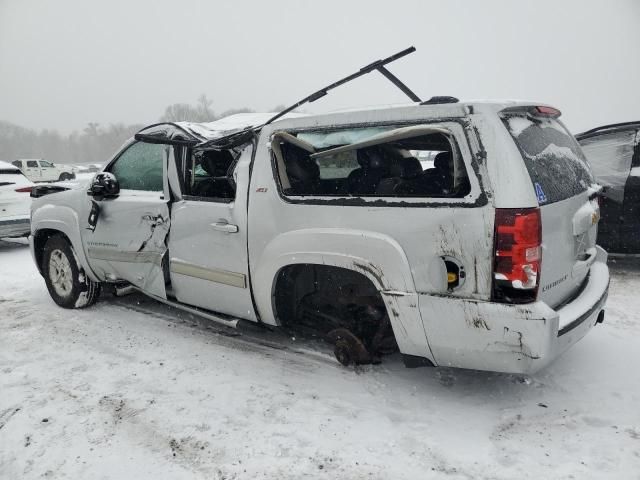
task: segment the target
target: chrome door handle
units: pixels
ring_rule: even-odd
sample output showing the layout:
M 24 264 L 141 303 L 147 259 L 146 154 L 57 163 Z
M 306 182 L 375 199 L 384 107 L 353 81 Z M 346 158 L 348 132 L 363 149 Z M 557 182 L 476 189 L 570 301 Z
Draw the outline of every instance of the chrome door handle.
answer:
M 237 233 L 239 229 L 237 225 L 230 224 L 226 222 L 215 222 L 217 223 L 212 223 L 211 226 L 216 230 L 228 233 Z

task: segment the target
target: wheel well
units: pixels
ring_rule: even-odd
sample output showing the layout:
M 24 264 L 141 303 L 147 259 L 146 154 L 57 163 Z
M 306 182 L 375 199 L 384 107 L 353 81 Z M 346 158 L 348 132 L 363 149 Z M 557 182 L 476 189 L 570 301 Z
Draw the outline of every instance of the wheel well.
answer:
M 71 243 L 68 238 L 65 234 L 57 230 L 51 229 L 42 229 L 37 231 L 34 237 L 34 254 L 36 262 L 37 267 L 42 275 L 42 263 L 44 251 L 44 247 L 47 241 L 52 237 L 56 235 L 60 235 L 61 236 Z
M 390 339 L 395 349 L 395 341 L 384 302 L 380 293 L 372 281 L 360 272 L 340 267 L 317 264 L 296 264 L 284 267 L 278 272 L 273 291 L 273 306 L 276 319 L 281 326 L 296 331 L 330 339 L 337 329 L 346 329 L 358 338 L 374 355 L 384 350 L 379 344 L 383 337 Z

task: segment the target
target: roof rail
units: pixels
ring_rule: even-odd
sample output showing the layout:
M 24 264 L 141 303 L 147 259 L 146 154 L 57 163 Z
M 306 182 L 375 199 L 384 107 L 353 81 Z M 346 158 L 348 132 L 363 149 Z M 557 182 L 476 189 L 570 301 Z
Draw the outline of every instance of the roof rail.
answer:
M 640 120 L 636 121 L 631 121 L 605 125 L 597 127 L 575 135 L 576 138 L 579 139 L 599 132 L 603 133 L 604 130 L 615 129 L 621 128 L 629 126 L 640 126 Z

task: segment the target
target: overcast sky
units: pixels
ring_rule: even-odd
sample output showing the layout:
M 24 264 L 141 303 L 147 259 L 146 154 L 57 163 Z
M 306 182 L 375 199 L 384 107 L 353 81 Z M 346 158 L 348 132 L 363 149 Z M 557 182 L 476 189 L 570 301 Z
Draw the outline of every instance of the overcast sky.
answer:
M 202 92 L 212 99 L 215 112 L 242 106 L 262 111 L 283 103 L 289 104 L 377 59 L 413 45 L 418 51 L 388 67 L 425 99 L 433 95 L 452 95 L 464 99 L 516 98 L 545 101 L 561 108 L 565 122 L 575 133 L 600 124 L 640 119 L 640 0 L 579 1 L 575 0 L 392 1 L 302 0 L 227 1 L 167 0 L 0 0 L 0 119 L 33 128 L 81 129 L 87 122 L 153 123 L 170 103 L 194 103 Z M 364 105 L 404 102 L 406 97 L 376 74 L 335 91 L 306 110 L 323 111 Z

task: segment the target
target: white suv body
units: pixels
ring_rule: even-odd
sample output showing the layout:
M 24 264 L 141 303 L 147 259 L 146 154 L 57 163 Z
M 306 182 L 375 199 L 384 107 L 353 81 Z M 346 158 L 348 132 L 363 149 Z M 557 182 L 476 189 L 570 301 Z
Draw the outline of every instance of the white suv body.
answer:
M 11 162 L 22 171 L 27 178 L 34 182 L 51 182 L 75 179 L 75 170 L 72 166 L 60 164 L 56 164 L 42 159 L 22 159 Z
M 605 251 L 595 245 L 599 214 L 595 184 L 576 141 L 555 117 L 560 113 L 545 105 L 519 102 L 470 102 L 407 106 L 288 118 L 262 126 L 268 116 L 242 115 L 207 124 L 161 124 L 142 129 L 105 167 L 121 183 L 118 195 L 100 197 L 83 187 L 33 199 L 31 244 L 34 258 L 56 302 L 64 306 L 84 306 L 94 300 L 91 291 L 100 282 L 127 282 L 156 299 L 216 315 L 277 326 L 293 324 L 303 317 L 318 322 L 364 306 L 382 308 L 408 366 L 420 363 L 505 372 L 533 372 L 548 364 L 602 320 L 609 282 Z M 56 268 L 47 266 L 53 251 L 64 254 L 63 242 L 68 242 L 80 281 L 55 290 Z M 434 157 L 442 153 L 439 170 L 417 159 Z
M 31 203 L 30 192 L 34 184 L 24 176 L 18 168 L 8 162 L 0 161 L 0 238 L 7 237 L 27 236 L 30 232 L 30 209 Z

